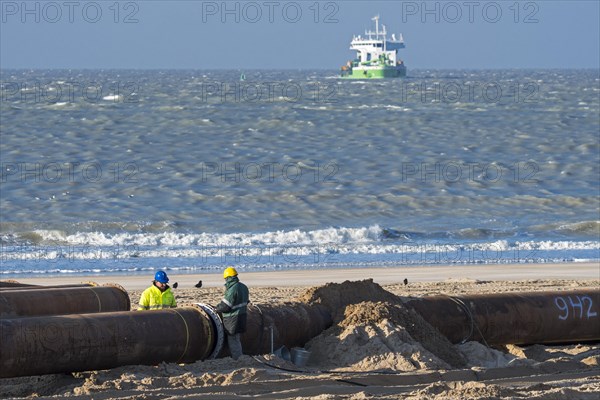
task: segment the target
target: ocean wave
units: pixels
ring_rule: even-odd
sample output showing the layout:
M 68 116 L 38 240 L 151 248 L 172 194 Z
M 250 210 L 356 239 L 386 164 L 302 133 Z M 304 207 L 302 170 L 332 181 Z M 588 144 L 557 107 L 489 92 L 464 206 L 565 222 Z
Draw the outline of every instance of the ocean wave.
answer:
M 582 221 L 584 222 L 579 222 L 568 224 L 561 225 L 556 229 L 561 232 L 575 233 L 591 235 L 594 235 L 600 238 L 600 221 Z
M 167 228 L 172 228 L 176 225 L 169 222 L 150 224 L 116 224 L 103 223 L 97 226 L 100 230 L 68 232 L 73 229 L 35 229 L 18 232 L 5 232 L 0 235 L 0 241 L 3 247 L 12 246 L 56 246 L 119 247 L 208 247 L 219 246 L 223 247 L 290 246 L 294 247 L 332 245 L 353 248 L 365 245 L 373 245 L 385 248 L 388 244 L 427 243 L 438 245 L 461 245 L 472 242 L 493 243 L 544 243 L 549 246 L 570 246 L 574 243 L 599 243 L 599 240 L 585 240 L 597 238 L 600 227 L 600 221 L 582 221 L 577 223 L 537 225 L 523 229 L 461 228 L 449 231 L 417 232 L 373 225 L 366 227 L 332 227 L 309 230 L 298 229 L 257 232 L 214 233 L 208 232 L 178 232 Z M 132 232 L 123 228 L 132 228 Z M 79 223 L 75 228 L 83 226 Z M 108 231 L 101 230 L 108 227 Z
M 369 267 L 395 267 L 407 265 L 502 264 L 512 263 L 595 262 L 600 261 L 600 240 L 519 240 L 504 232 L 500 234 L 483 230 L 460 230 L 451 235 L 446 232 L 424 233 L 403 231 L 374 225 L 368 227 L 278 231 L 255 233 L 194 233 L 160 232 L 130 233 L 84 232 L 68 233 L 58 230 L 36 230 L 18 238 L 4 234 L 0 255 L 4 264 L 0 274 L 5 277 L 46 275 L 145 274 L 158 268 L 185 273 L 217 272 L 226 264 L 233 264 L 245 271 Z
M 571 262 L 584 263 L 597 263 L 600 259 L 599 250 L 551 251 L 518 251 L 502 252 L 498 251 L 480 252 L 463 250 L 456 253 L 435 253 L 413 249 L 412 253 L 394 254 L 369 254 L 347 255 L 335 254 L 302 256 L 296 255 L 277 255 L 243 256 L 239 254 L 230 256 L 183 258 L 170 257 L 150 258 L 137 258 L 128 260 L 61 260 L 55 263 L 42 260 L 31 262 L 20 260 L 16 262 L 5 262 L 0 274 L 4 279 L 37 276 L 59 276 L 67 274 L 74 276 L 101 275 L 147 275 L 158 268 L 178 274 L 201 273 L 216 273 L 222 270 L 225 265 L 235 264 L 236 269 L 245 272 L 296 270 L 310 270 L 345 268 L 372 268 L 435 265 L 439 266 L 462 265 L 483 265 L 490 264 L 499 265 L 499 269 L 504 264 L 557 263 Z
M 1 258 L 5 261 L 40 261 L 57 262 L 110 260 L 125 263 L 142 263 L 146 260 L 159 259 L 183 259 L 188 260 L 227 259 L 236 260 L 245 259 L 251 264 L 258 264 L 262 261 L 280 259 L 289 261 L 298 258 L 345 256 L 393 256 L 400 262 L 415 258 L 425 258 L 432 257 L 449 262 L 474 262 L 485 259 L 526 258 L 536 258 L 543 252 L 588 252 L 592 258 L 600 258 L 600 242 L 594 241 L 517 241 L 498 240 L 489 242 L 455 243 L 440 243 L 428 241 L 407 241 L 402 243 L 368 242 L 331 242 L 327 243 L 315 241 L 303 244 L 283 243 L 254 243 L 228 242 L 206 244 L 170 245 L 150 245 L 124 244 L 105 246 L 76 245 L 28 246 L 3 246 Z
M 136 233 L 132 232 L 112 233 L 100 231 L 68 233 L 60 230 L 41 229 L 13 234 L 2 234 L 2 240 L 4 244 L 13 245 L 20 243 L 26 245 L 61 245 L 120 246 L 225 246 L 270 245 L 308 245 L 318 243 L 357 243 L 379 241 L 382 237 L 384 231 L 377 225 L 369 227 L 355 228 L 330 228 L 306 231 L 298 229 L 287 231 L 278 231 L 258 233 L 185 233 L 168 231 Z

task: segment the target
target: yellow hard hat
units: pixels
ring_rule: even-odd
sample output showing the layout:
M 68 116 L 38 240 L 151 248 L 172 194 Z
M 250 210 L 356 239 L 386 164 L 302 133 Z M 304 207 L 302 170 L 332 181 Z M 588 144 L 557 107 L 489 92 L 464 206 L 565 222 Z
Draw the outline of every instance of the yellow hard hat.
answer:
M 229 277 L 237 276 L 238 274 L 235 268 L 231 267 L 229 267 L 225 269 L 223 274 L 223 278 L 226 279 Z

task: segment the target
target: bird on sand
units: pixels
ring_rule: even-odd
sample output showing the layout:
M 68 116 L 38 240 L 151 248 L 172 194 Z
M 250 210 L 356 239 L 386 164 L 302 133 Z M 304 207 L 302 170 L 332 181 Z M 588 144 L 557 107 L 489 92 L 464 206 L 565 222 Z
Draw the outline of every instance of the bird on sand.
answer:
M 197 288 L 201 288 L 202 286 L 202 280 L 201 280 L 194 286 Z

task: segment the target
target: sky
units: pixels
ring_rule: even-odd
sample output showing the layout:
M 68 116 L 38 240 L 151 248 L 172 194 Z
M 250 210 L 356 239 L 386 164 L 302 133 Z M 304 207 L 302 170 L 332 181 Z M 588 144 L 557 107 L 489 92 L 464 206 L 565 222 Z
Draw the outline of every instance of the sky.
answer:
M 0 68 L 143 69 L 337 69 L 355 55 L 348 47 L 353 36 L 373 27 L 371 18 L 378 14 L 390 33 L 403 33 L 406 49 L 400 51 L 400 57 L 411 69 L 600 68 L 600 1 L 557 1 L 553 0 L 511 1 L 460 0 L 456 1 L 357 1 L 275 0 L 241 1 L 104 0 L 88 1 L 64 0 L 14 1 L 0 0 Z

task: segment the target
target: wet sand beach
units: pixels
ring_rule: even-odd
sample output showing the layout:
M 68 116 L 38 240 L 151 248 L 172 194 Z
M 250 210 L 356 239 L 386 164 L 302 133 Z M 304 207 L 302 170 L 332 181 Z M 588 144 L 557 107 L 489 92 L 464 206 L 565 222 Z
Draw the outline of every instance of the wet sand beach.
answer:
M 432 282 L 453 279 L 497 280 L 509 281 L 518 280 L 553 279 L 600 279 L 600 266 L 596 263 L 567 263 L 535 264 L 499 264 L 456 265 L 448 266 L 443 265 L 427 266 L 376 268 L 330 269 L 314 270 L 294 270 L 259 272 L 249 272 L 239 269 L 240 275 L 246 284 L 253 287 L 312 286 L 335 282 L 339 283 L 348 280 L 372 279 L 382 285 L 398 283 L 406 278 L 411 282 Z M 149 272 L 148 276 L 103 275 L 99 276 L 62 276 L 19 279 L 23 283 L 39 285 L 74 284 L 89 281 L 100 284 L 117 283 L 129 291 L 145 289 L 150 284 L 153 274 Z M 178 275 L 167 270 L 172 283 L 178 281 L 180 289 L 191 288 L 201 279 L 204 287 L 223 287 L 222 274 L 186 274 Z

